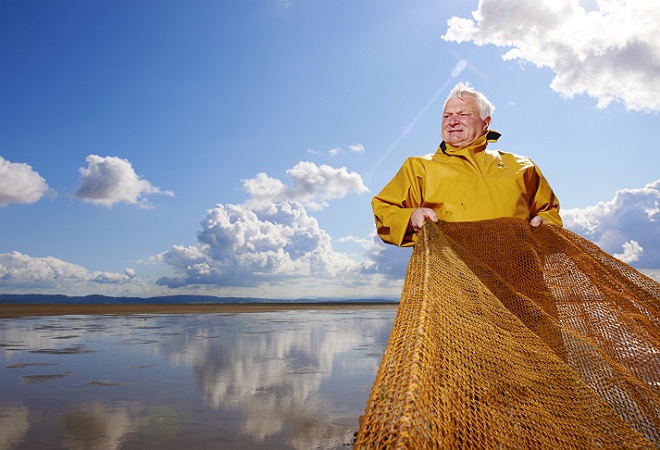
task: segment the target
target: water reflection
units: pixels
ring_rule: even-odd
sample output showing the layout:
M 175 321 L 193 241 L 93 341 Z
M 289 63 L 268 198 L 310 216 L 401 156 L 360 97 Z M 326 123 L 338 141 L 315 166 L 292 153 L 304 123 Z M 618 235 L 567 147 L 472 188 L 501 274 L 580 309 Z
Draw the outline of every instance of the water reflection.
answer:
M 68 316 L 0 320 L 0 450 L 24 448 L 106 449 L 155 448 L 284 448 L 305 449 L 346 447 L 357 427 L 386 344 L 396 310 L 301 311 L 237 314 L 126 316 Z
M 102 450 L 115 450 L 121 447 L 125 435 L 135 430 L 137 424 L 129 415 L 125 408 L 112 408 L 101 403 L 96 403 L 88 405 L 81 405 L 77 410 L 63 414 L 62 426 L 65 437 L 64 447 L 73 450 L 93 449 Z
M 24 406 L 19 405 L 15 406 L 0 406 L 0 449 L 10 449 L 21 441 L 25 435 L 29 427 L 28 416 L 28 409 Z

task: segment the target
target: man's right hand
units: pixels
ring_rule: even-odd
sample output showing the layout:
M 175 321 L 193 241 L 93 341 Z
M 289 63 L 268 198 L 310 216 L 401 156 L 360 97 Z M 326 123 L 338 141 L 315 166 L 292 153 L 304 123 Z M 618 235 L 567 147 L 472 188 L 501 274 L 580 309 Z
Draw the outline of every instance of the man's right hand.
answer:
M 421 207 L 423 208 L 418 208 L 413 211 L 410 218 L 410 223 L 415 233 L 418 233 L 427 219 L 431 220 L 433 222 L 438 222 L 438 217 L 433 209 L 429 208 Z

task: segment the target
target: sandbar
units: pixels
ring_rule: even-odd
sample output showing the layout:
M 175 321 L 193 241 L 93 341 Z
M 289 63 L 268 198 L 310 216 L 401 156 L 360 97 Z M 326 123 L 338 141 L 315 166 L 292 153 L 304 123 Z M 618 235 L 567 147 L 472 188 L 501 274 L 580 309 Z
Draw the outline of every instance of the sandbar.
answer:
M 127 315 L 150 314 L 198 314 L 231 313 L 270 312 L 293 310 L 363 310 L 394 309 L 398 308 L 398 303 L 392 302 L 284 302 L 280 303 L 224 303 L 202 304 L 0 304 L 0 318 L 8 318 L 36 316 L 83 315 Z

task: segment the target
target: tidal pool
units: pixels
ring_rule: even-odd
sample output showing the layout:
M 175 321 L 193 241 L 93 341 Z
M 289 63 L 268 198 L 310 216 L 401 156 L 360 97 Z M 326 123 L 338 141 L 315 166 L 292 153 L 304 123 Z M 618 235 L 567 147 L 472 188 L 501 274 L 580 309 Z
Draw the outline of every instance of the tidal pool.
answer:
M 250 449 L 255 448 L 308 450 L 350 448 L 393 324 L 395 308 L 364 310 L 315 310 L 228 314 L 42 316 L 0 320 L 0 449 Z

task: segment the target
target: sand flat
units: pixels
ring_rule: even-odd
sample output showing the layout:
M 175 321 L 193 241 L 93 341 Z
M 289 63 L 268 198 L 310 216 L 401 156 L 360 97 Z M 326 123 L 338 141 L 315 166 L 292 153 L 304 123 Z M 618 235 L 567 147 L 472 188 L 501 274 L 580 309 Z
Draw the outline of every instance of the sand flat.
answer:
M 82 441 L 89 448 L 126 449 L 155 448 L 170 450 L 185 448 L 222 448 L 227 450 L 313 448 L 341 449 L 350 448 L 396 314 L 396 305 L 325 303 L 315 304 L 81 305 L 0 305 L 0 312 L 18 315 L 0 321 L 0 429 L 11 431 L 11 448 L 45 449 L 79 447 Z
M 356 310 L 397 309 L 398 303 L 391 302 L 308 302 L 284 302 L 282 303 L 233 303 L 201 304 L 4 304 L 0 305 L 0 318 L 9 318 L 33 316 L 72 315 L 121 315 L 144 314 L 187 314 L 271 312 L 294 310 Z

